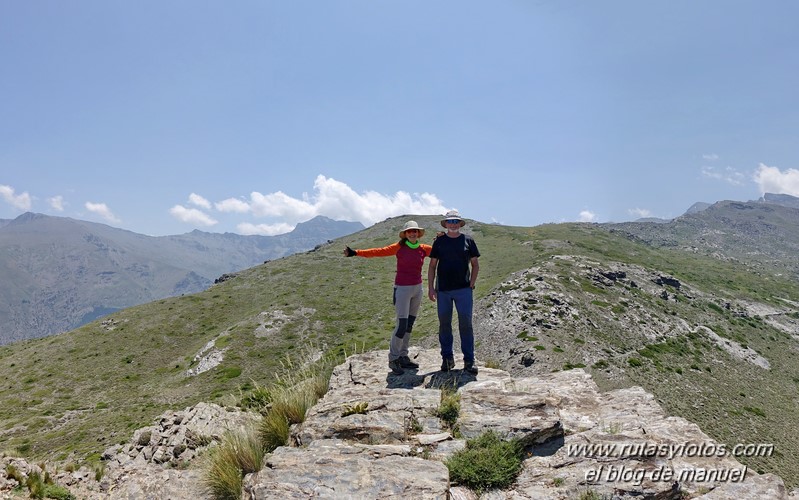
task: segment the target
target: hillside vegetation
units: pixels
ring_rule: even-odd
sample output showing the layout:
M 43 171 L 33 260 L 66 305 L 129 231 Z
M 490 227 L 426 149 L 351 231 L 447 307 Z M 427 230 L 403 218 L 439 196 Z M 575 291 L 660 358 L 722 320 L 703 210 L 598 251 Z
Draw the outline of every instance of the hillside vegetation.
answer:
M 68 218 L 26 213 L 13 220 L 0 221 L 0 283 L 5 284 L 0 289 L 0 345 L 27 339 L 44 337 L 74 329 L 115 311 L 156 300 L 205 290 L 222 275 L 244 269 L 265 261 L 308 250 L 330 239 L 364 229 L 360 222 L 335 221 L 319 216 L 297 225 L 292 232 L 273 236 L 208 233 L 196 230 L 182 235 L 152 237 L 96 223 Z
M 643 385 L 670 411 L 696 422 L 720 442 L 774 442 L 778 449 L 772 458 L 751 462 L 759 470 L 780 474 L 790 486 L 799 480 L 799 443 L 791 437 L 799 370 L 792 361 L 798 338 L 742 306 L 755 303 L 781 312 L 778 319 L 788 325 L 799 316 L 799 287 L 784 269 L 774 270 L 767 261 L 753 267 L 715 255 L 673 247 L 656 246 L 617 227 L 588 224 L 556 224 L 531 227 L 509 227 L 472 222 L 465 228 L 474 235 L 482 254 L 476 313 L 487 329 L 492 309 L 499 321 L 491 332 L 478 332 L 478 355 L 506 363 L 510 371 L 527 370 L 553 371 L 584 365 L 603 388 Z M 266 385 L 287 358 L 301 365 L 310 349 L 342 358 L 347 352 L 387 347 L 395 315 L 390 301 L 395 259 L 343 258 L 342 247 L 364 248 L 392 243 L 409 215 L 390 219 L 311 251 L 275 260 L 249 269 L 198 294 L 161 300 L 121 311 L 66 334 L 3 346 L 0 356 L 0 447 L 29 457 L 79 462 L 97 460 L 107 446 L 128 441 L 134 429 L 150 424 L 160 413 L 205 401 L 238 405 L 255 385 Z M 437 345 L 434 303 L 425 300 L 414 330 L 413 344 Z M 751 350 L 771 363 L 768 370 L 728 354 L 700 326 Z M 640 274 L 634 287 L 628 277 L 605 283 L 591 278 L 599 271 L 616 270 Z M 423 241 L 430 242 L 439 217 L 411 216 L 429 230 Z M 642 279 L 662 276 L 680 281 L 681 286 L 644 284 Z M 219 365 L 206 364 L 216 351 L 223 354 Z M 554 300 L 567 303 L 569 309 L 559 309 Z

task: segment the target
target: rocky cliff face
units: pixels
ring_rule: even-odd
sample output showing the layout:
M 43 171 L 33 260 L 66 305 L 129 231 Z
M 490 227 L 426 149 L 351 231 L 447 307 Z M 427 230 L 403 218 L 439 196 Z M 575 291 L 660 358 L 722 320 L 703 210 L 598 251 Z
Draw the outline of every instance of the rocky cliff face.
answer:
M 667 415 L 650 394 L 637 386 L 601 393 L 589 375 L 580 368 L 530 377 L 514 378 L 508 372 L 481 366 L 477 377 L 457 369 L 447 373 L 438 372 L 440 360 L 436 350 L 415 350 L 410 354 L 421 367 L 398 376 L 387 373 L 387 351 L 375 351 L 353 356 L 334 369 L 328 393 L 310 410 L 304 423 L 292 428 L 292 443 L 269 454 L 261 471 L 245 477 L 244 497 L 252 499 L 289 498 L 358 498 L 477 499 L 477 493 L 452 482 L 445 461 L 465 446 L 466 440 L 490 430 L 508 438 L 517 438 L 525 445 L 526 455 L 521 472 L 510 490 L 485 492 L 481 498 L 502 499 L 645 498 L 670 499 L 686 498 L 717 499 L 738 498 L 799 499 L 799 494 L 787 492 L 780 477 L 751 471 L 689 421 Z M 131 442 L 104 453 L 105 472 L 99 482 L 91 471 L 61 472 L 55 478 L 82 499 L 153 498 L 191 499 L 206 498 L 196 457 L 220 439 L 225 430 L 254 424 L 260 417 L 205 404 L 165 415 L 150 428 L 137 430 Z M 461 398 L 455 432 L 437 416 L 443 388 L 455 388 Z M 7 456 L 0 461 L 4 471 L 10 463 L 20 472 L 37 468 Z M 0 486 L 4 499 L 17 482 L 7 478 Z

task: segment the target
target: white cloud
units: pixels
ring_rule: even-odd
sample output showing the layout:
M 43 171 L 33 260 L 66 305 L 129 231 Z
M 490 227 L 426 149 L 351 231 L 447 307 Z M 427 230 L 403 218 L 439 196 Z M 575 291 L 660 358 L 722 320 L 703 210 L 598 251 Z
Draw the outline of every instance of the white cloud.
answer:
M 271 224 L 260 224 L 242 223 L 237 225 L 237 228 L 240 234 L 247 235 L 264 235 L 269 236 L 288 233 L 293 230 L 295 226 L 283 223 Z
M 312 200 L 317 215 L 323 215 L 335 219 L 357 220 L 368 226 L 389 217 L 405 214 L 444 214 L 448 209 L 436 195 L 431 193 L 409 193 L 402 190 L 390 195 L 369 191 L 359 194 L 355 192 L 347 185 L 334 179 L 319 175 L 314 182 L 314 188 L 315 194 Z
M 250 211 L 250 205 L 246 202 L 242 200 L 234 198 L 230 198 L 219 202 L 214 203 L 215 209 L 221 212 L 225 212 L 246 213 Z
M 62 195 L 58 195 L 47 199 L 48 204 L 49 203 L 50 207 L 57 211 L 61 212 L 64 211 L 64 201 Z
M 251 197 L 250 208 L 253 214 L 257 217 L 272 217 L 284 219 L 294 223 L 310 219 L 318 214 L 314 205 L 306 201 L 293 198 L 280 191 L 265 195 L 258 192 L 252 192 L 250 196 Z
M 709 161 L 715 161 L 719 159 L 719 157 L 717 154 L 713 153 L 709 154 L 703 154 L 702 157 L 704 160 Z
M 32 203 L 31 196 L 26 191 L 16 196 L 14 187 L 4 185 L 0 185 L 0 196 L 6 202 L 16 209 L 24 211 L 27 211 L 31 209 Z
M 746 178 L 745 174 L 742 173 L 732 167 L 728 167 L 721 169 L 710 166 L 702 166 L 701 171 L 702 175 L 709 178 L 723 181 L 733 185 L 743 185 Z
M 580 212 L 578 220 L 580 222 L 593 222 L 596 218 L 596 214 L 592 212 L 587 210 L 584 210 Z
M 788 169 L 783 172 L 777 167 L 769 167 L 761 162 L 754 174 L 753 179 L 758 185 L 761 193 L 788 194 L 794 196 L 799 196 L 799 170 L 795 169 Z
M 358 193 L 344 183 L 318 174 L 315 180 L 312 194 L 304 193 L 298 199 L 281 191 L 265 194 L 255 191 L 250 193 L 249 199 L 231 198 L 213 203 L 213 209 L 221 213 L 249 214 L 258 219 L 276 219 L 272 222 L 262 223 L 242 222 L 236 227 L 241 234 L 275 235 L 290 232 L 299 223 L 320 215 L 336 220 L 358 221 L 368 226 L 390 217 L 405 214 L 444 214 L 448 209 L 437 196 L 431 193 L 409 193 L 401 190 L 393 194 L 385 194 L 369 191 Z M 184 222 L 207 226 L 218 223 L 204 211 L 177 205 L 170 209 L 172 216 Z M 211 203 L 193 192 L 189 197 L 190 203 L 211 210 Z
M 98 203 L 86 202 L 84 206 L 86 209 L 95 214 L 110 222 L 117 223 L 122 221 L 116 217 L 107 206 L 105 203 Z
M 189 203 L 199 207 L 207 209 L 211 209 L 211 204 L 208 200 L 201 196 L 192 192 L 189 196 Z
M 627 210 L 629 214 L 637 217 L 638 218 L 642 218 L 651 217 L 651 211 L 647 209 L 637 208 Z
M 170 214 L 177 219 L 183 222 L 195 225 L 206 226 L 206 227 L 215 225 L 218 222 L 201 210 L 193 208 L 188 208 L 180 205 L 176 205 L 170 209 Z
M 308 220 L 318 215 L 322 215 L 337 220 L 359 221 L 367 226 L 390 217 L 405 214 L 441 214 L 448 210 L 434 193 L 411 193 L 400 191 L 390 195 L 369 191 L 358 193 L 344 183 L 318 174 L 314 182 L 313 194 L 303 193 L 301 199 L 290 196 L 281 191 L 265 194 L 255 191 L 250 194 L 249 201 L 233 198 L 226 199 L 214 204 L 215 209 L 221 212 L 250 213 L 257 218 L 270 218 L 279 219 L 291 229 L 296 223 Z M 254 234 L 278 234 L 277 230 L 284 232 L 285 227 L 275 224 L 260 225 L 242 224 L 238 229 L 250 231 Z

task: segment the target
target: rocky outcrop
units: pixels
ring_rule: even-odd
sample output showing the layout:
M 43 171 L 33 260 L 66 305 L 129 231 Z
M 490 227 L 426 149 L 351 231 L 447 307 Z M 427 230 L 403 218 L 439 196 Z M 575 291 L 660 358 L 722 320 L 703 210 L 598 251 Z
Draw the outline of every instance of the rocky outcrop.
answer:
M 780 477 L 752 472 L 688 420 L 667 415 L 650 394 L 638 386 L 601 393 L 590 376 L 580 368 L 530 377 L 513 377 L 506 371 L 481 366 L 477 376 L 458 369 L 444 374 L 438 370 L 440 359 L 437 350 L 415 350 L 410 355 L 421 366 L 396 377 L 387 368 L 387 351 L 375 351 L 352 356 L 334 369 L 327 394 L 309 411 L 304 422 L 291 428 L 291 445 L 278 448 L 266 457 L 261 471 L 245 476 L 244 497 L 249 499 L 308 498 L 352 498 L 477 499 L 476 493 L 451 481 L 446 460 L 465 447 L 466 440 L 488 431 L 523 442 L 526 454 L 522 470 L 512 487 L 506 490 L 485 492 L 481 498 L 496 500 L 599 498 L 701 499 L 744 498 L 777 499 L 798 498 L 795 493 L 788 494 Z M 221 439 L 225 432 L 253 425 L 260 417 L 203 403 L 183 411 L 164 414 L 152 427 L 136 430 L 130 443 L 104 452 L 105 472 L 99 482 L 89 470 L 56 473 L 55 480 L 81 499 L 132 498 L 208 499 L 196 457 L 206 447 Z M 438 417 L 443 395 L 458 391 L 460 406 L 454 426 Z M 0 460 L 4 470 L 10 462 L 24 475 L 35 466 L 7 457 Z M 8 478 L 0 486 L 6 492 L 17 484 Z
M 196 460 L 205 449 L 221 441 L 226 432 L 240 430 L 261 418 L 256 414 L 223 408 L 215 404 L 200 403 L 195 406 L 180 411 L 164 413 L 154 425 L 136 430 L 130 442 L 123 446 L 119 445 L 105 451 L 102 456 L 102 467 L 94 471 L 84 467 L 73 471 L 70 467 L 44 466 L 56 483 L 67 488 L 77 498 L 89 500 L 134 499 L 154 499 L 193 500 L 209 497 L 203 485 L 200 463 Z M 43 475 L 42 464 L 30 464 L 23 459 L 3 456 L 0 460 L 0 470 L 5 472 L 10 464 L 24 481 L 32 471 Z M 0 498 L 12 498 L 10 491 L 19 486 L 20 481 L 5 477 L 0 472 Z
M 476 377 L 458 369 L 448 373 L 438 371 L 439 357 L 436 350 L 423 350 L 412 355 L 420 368 L 395 377 L 387 372 L 385 350 L 352 356 L 334 370 L 328 394 L 309 412 L 305 422 L 292 430 L 293 446 L 280 448 L 270 455 L 261 471 L 246 477 L 245 496 L 252 499 L 291 498 L 478 498 L 474 492 L 451 482 L 443 462 L 465 446 L 466 439 L 490 430 L 526 443 L 527 457 L 522 471 L 512 489 L 485 493 L 483 499 L 569 499 L 592 492 L 599 498 L 789 498 L 781 478 L 756 473 L 720 451 L 722 444 L 714 442 L 695 425 L 683 419 L 667 416 L 651 395 L 637 387 L 601 393 L 585 370 L 577 369 L 526 378 L 513 378 L 505 371 L 482 367 Z M 456 434 L 436 417 L 443 387 L 455 387 L 461 397 Z

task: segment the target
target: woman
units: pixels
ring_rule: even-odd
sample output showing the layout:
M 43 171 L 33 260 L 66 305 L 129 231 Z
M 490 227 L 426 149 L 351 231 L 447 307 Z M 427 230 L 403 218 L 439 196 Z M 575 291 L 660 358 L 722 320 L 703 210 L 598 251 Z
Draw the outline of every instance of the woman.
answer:
M 345 256 L 377 257 L 396 256 L 397 267 L 394 285 L 393 301 L 396 309 L 396 327 L 391 338 L 389 352 L 389 367 L 394 374 L 402 375 L 405 368 L 416 369 L 419 365 L 409 359 L 408 350 L 412 328 L 423 297 L 422 284 L 422 270 L 424 259 L 430 255 L 431 246 L 418 242 L 426 231 L 413 220 L 406 222 L 399 234 L 400 240 L 386 247 L 354 250 L 347 246 L 344 251 Z

